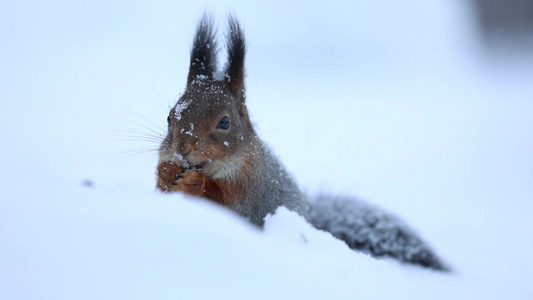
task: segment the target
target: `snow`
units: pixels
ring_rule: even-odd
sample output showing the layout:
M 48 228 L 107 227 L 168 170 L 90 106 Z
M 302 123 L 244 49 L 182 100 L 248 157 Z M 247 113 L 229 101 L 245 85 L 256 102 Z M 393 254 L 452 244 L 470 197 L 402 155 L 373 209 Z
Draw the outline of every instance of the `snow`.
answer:
M 341 1 L 331 4 L 271 1 L 265 3 L 229 1 L 166 4 L 142 3 L 74 2 L 4 3 L 0 12 L 0 100 L 0 138 L 2 145 L 0 162 L 0 299 L 185 299 L 192 298 L 273 299 L 529 299 L 533 298 L 532 220 L 533 171 L 533 56 L 511 53 L 494 57 L 482 48 L 463 1 Z M 165 133 L 168 113 L 185 86 L 192 38 L 197 21 L 206 7 L 211 8 L 223 31 L 226 12 L 234 12 L 243 25 L 247 38 L 247 106 L 260 135 L 276 151 L 305 192 L 355 195 L 397 214 L 424 237 L 455 271 L 450 275 L 357 254 L 326 233 L 315 230 L 297 215 L 282 208 L 268 218 L 262 232 L 222 208 L 202 200 L 154 192 L 159 135 Z
M 190 102 L 186 101 L 182 101 L 184 102 L 178 103 L 176 104 L 175 109 L 175 116 L 177 120 L 181 120 L 181 115 L 184 110 L 189 106 Z

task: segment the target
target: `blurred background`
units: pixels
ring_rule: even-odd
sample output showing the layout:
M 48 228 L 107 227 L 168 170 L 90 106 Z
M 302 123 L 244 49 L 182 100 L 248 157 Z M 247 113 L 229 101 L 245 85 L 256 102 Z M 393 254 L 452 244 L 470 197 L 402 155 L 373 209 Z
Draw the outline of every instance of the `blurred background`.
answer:
M 531 54 L 533 47 L 533 2 L 525 0 L 512 0 L 508 1 L 486 0 L 472 0 L 472 7 L 473 17 L 480 33 L 481 39 L 488 51 L 493 51 L 506 49 L 510 49 L 516 52 Z
M 294 117 L 304 117 L 298 99 L 313 105 L 319 110 L 339 105 L 364 111 L 366 105 L 385 105 L 384 110 L 418 106 L 408 101 L 418 101 L 426 106 L 443 101 L 471 104 L 479 100 L 528 106 L 532 95 L 533 35 L 533 3 L 525 0 L 416 1 L 380 1 L 336 1 L 326 4 L 319 1 L 275 1 L 250 3 L 238 1 L 157 2 L 53 1 L 1 1 L 0 6 L 0 52 L 3 137 L 23 157 L 35 157 L 55 170 L 67 172 L 74 167 L 65 157 L 78 156 L 77 160 L 106 161 L 101 156 L 110 155 L 109 161 L 127 160 L 119 169 L 130 168 L 128 154 L 117 158 L 113 153 L 143 148 L 147 145 L 118 142 L 113 136 L 107 141 L 103 137 L 121 128 L 146 130 L 137 123 L 162 133 L 167 108 L 177 100 L 184 87 L 190 44 L 198 18 L 205 10 L 210 12 L 219 20 L 220 34 L 224 32 L 226 15 L 231 12 L 238 16 L 246 31 L 249 48 L 247 62 L 249 104 L 253 114 L 268 104 L 269 108 L 292 112 Z M 292 122 L 290 118 L 273 120 L 257 112 L 257 124 L 276 149 L 289 146 L 281 132 L 289 130 L 319 131 L 328 126 L 309 126 Z M 79 163 L 87 177 L 101 177 L 102 165 Z M 345 127 L 368 125 L 343 123 Z M 384 107 L 372 107 L 375 114 Z M 325 131 L 337 133 L 339 127 Z M 382 131 L 386 122 L 375 128 Z M 371 152 L 383 145 L 373 145 Z
M 527 290 L 533 267 L 529 252 L 533 227 L 531 219 L 533 187 L 533 2 L 524 0 L 466 0 L 282 1 L 5 1 L 0 1 L 0 154 L 0 178 L 20 178 L 21 182 L 46 179 L 61 185 L 91 182 L 95 187 L 127 190 L 129 184 L 154 189 L 158 140 L 165 132 L 167 113 L 185 87 L 190 48 L 197 21 L 205 10 L 217 18 L 221 37 L 225 30 L 227 13 L 234 13 L 242 23 L 247 37 L 247 85 L 248 107 L 261 135 L 281 158 L 306 192 L 313 193 L 320 191 L 357 195 L 403 216 L 446 257 L 465 272 L 512 286 L 521 285 Z

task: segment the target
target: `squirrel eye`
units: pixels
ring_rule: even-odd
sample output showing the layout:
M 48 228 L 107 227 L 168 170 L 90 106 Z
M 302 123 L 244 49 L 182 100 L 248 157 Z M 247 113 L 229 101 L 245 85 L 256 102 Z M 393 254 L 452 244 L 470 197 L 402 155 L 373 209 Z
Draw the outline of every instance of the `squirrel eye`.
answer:
M 217 126 L 216 125 L 216 129 L 221 129 L 225 130 L 229 129 L 230 125 L 230 121 L 228 116 L 224 116 L 219 122 Z
M 170 114 L 167 118 L 167 122 L 168 126 L 171 126 L 171 119 Z

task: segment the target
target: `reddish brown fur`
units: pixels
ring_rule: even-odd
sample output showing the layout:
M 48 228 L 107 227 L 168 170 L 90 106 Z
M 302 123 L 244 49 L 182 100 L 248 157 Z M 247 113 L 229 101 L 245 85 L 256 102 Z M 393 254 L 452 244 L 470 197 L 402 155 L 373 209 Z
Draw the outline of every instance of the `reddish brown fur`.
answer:
M 157 186 L 160 190 L 164 192 L 168 191 L 171 187 L 172 182 L 176 180 L 181 172 L 180 166 L 171 161 L 164 161 L 159 164 L 157 168 Z
M 239 93 L 243 86 L 243 82 L 244 78 L 243 79 L 244 70 L 240 70 L 239 72 L 239 76 L 237 78 L 230 80 L 229 85 L 231 91 L 235 94 Z
M 203 196 L 218 203 L 228 207 L 232 206 L 238 198 L 240 192 L 243 188 L 238 184 L 234 184 L 230 182 L 222 180 L 218 180 L 210 181 L 208 179 L 206 188 Z
M 175 163 L 171 161 L 161 162 L 157 168 L 157 176 L 158 174 L 157 187 L 164 192 L 173 192 L 180 191 L 186 194 L 196 196 L 202 196 L 222 205 L 231 208 L 240 197 L 246 186 L 247 178 L 252 175 L 250 173 L 254 168 L 257 163 L 253 160 L 253 156 L 249 156 L 243 163 L 236 179 L 232 180 L 221 179 L 211 180 L 201 173 L 196 171 L 190 171 L 182 173 L 180 167 Z M 181 174 L 180 178 L 177 176 Z
M 232 206 L 234 202 L 238 197 L 240 192 L 243 188 L 241 184 L 237 184 L 224 180 L 208 180 L 206 176 L 199 172 L 193 171 L 182 173 L 177 164 L 170 161 L 166 161 L 158 164 L 158 176 L 157 187 L 164 192 L 173 192 L 180 191 L 186 194 L 196 196 L 203 196 L 215 202 L 228 207 Z M 177 179 L 179 174 L 182 174 L 182 178 Z
M 252 172 L 257 168 L 257 161 L 254 159 L 258 156 L 250 155 L 243 162 L 237 174 L 237 178 L 227 179 L 207 180 L 208 184 L 205 192 L 202 196 L 206 197 L 218 203 L 231 208 L 238 200 L 242 198 L 242 194 L 245 190 L 247 183 L 252 176 Z

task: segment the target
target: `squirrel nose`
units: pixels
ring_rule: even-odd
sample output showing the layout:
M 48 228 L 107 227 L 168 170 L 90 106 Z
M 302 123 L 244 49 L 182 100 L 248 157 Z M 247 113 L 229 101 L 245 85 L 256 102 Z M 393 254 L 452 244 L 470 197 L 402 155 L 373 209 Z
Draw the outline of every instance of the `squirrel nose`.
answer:
M 180 142 L 176 143 L 176 144 L 173 152 L 177 153 L 181 155 L 187 155 L 192 149 L 192 145 L 188 143 Z
M 192 146 L 190 144 L 186 144 L 181 147 L 181 152 L 182 150 L 181 154 L 184 155 L 188 154 L 192 150 Z

